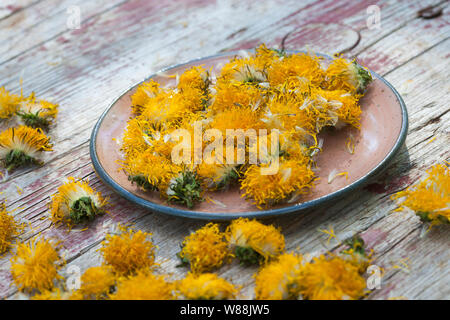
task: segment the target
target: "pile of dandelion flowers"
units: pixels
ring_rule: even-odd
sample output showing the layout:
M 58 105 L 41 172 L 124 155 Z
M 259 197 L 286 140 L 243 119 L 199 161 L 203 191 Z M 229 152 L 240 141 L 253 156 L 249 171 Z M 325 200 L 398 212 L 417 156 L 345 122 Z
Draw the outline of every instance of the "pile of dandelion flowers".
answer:
M 213 273 L 206 273 L 198 274 L 188 273 L 185 278 L 177 282 L 177 290 L 182 298 L 192 300 L 217 300 L 236 299 L 239 289 L 231 283 Z
M 45 135 L 40 128 L 36 129 L 26 126 L 21 126 L 14 128 L 10 128 L 0 133 L 0 158 L 6 167 L 8 171 L 24 165 L 37 164 L 43 163 L 37 157 L 40 152 L 47 151 L 52 151 L 52 145 L 50 142 L 50 138 Z
M 238 218 L 240 219 L 233 220 L 227 229 L 226 236 L 230 246 L 234 249 L 235 255 L 240 259 L 241 263 L 250 264 L 266 261 L 270 258 L 275 257 L 283 252 L 285 248 L 285 242 L 284 237 L 280 231 L 272 225 L 265 225 L 255 220 L 251 220 L 244 218 Z
M 70 224 L 76 224 L 86 220 L 92 220 L 97 216 L 105 212 L 103 208 L 107 203 L 100 193 L 95 191 L 92 187 L 89 186 L 88 181 L 77 181 L 74 177 L 69 177 L 66 182 L 61 185 L 58 189 L 58 192 L 52 196 L 50 205 L 51 213 L 51 220 L 55 223 L 64 222 Z
M 205 272 L 221 266 L 227 259 L 231 257 L 228 245 L 224 238 L 224 234 L 220 231 L 218 225 L 213 223 L 209 223 L 195 232 L 186 237 L 182 244 L 182 248 L 179 254 L 178 254 L 182 262 L 190 265 L 192 272 L 197 273 Z
M 19 234 L 22 229 L 23 225 L 15 221 L 14 217 L 7 211 L 6 206 L 4 202 L 0 202 L 0 256 L 7 251 L 10 247 L 15 237 Z
M 333 72 L 333 65 L 327 70 L 322 58 L 303 53 L 289 55 L 282 51 L 272 50 L 262 45 L 252 54 L 244 52 L 224 65 L 217 77 L 201 67 L 193 67 L 176 76 L 176 85 L 162 88 L 154 81 L 145 82 L 137 88 L 132 98 L 132 105 L 135 115 L 128 123 L 123 140 L 122 150 L 125 155 L 123 167 L 130 180 L 146 190 L 157 191 L 169 200 L 191 208 L 202 199 L 203 192 L 224 189 L 237 180 L 246 198 L 254 202 L 259 208 L 286 201 L 293 201 L 313 187 L 315 174 L 310 167 L 314 165 L 314 157 L 321 149 L 315 136 L 325 127 L 331 126 L 339 129 L 344 125 L 359 127 L 361 109 L 358 102 L 362 94 L 358 88 L 350 89 L 350 84 L 366 85 L 371 81 L 370 75 L 364 75 L 365 70 L 348 62 L 344 65 L 346 71 Z M 249 130 L 270 138 L 275 129 L 280 133 L 281 173 L 262 175 L 258 172 L 267 168 L 278 154 L 264 155 L 256 163 L 245 158 L 245 163 L 233 167 L 231 162 L 226 166 L 202 164 L 177 171 L 173 170 L 163 175 L 160 164 L 154 167 L 142 159 L 144 153 L 170 160 L 176 140 L 172 140 L 172 134 L 179 129 L 189 132 L 191 138 L 196 135 L 197 121 L 202 124 L 201 131 L 202 135 L 210 129 L 218 130 L 228 138 L 227 132 L 241 130 L 246 136 Z M 254 140 L 247 137 L 238 147 L 253 154 Z M 194 149 L 191 142 L 189 164 L 197 151 L 203 152 L 207 143 L 194 144 Z M 229 145 L 223 140 L 224 147 Z
M 103 256 L 105 266 L 106 265 L 111 266 L 115 273 L 122 275 L 127 275 L 135 273 L 141 270 L 146 270 L 155 266 L 155 250 L 156 248 L 151 239 L 152 234 L 144 232 L 140 230 L 136 231 L 130 228 L 120 227 L 120 234 L 108 234 L 102 243 L 102 247 L 99 249 Z
M 426 171 L 426 176 L 420 181 L 404 190 L 397 193 L 392 196 L 393 199 L 397 199 L 400 207 L 396 210 L 401 210 L 408 208 L 412 210 L 425 222 L 431 222 L 431 225 L 446 224 L 450 223 L 450 170 L 445 164 L 437 164 Z
M 55 281 L 62 278 L 58 273 L 58 271 L 64 263 L 58 253 L 58 244 L 54 245 L 48 240 L 44 239 L 42 240 L 36 240 L 25 243 L 18 243 L 16 252 L 11 259 L 11 272 L 13 280 L 17 287 L 21 291 L 32 291 L 35 289 L 41 292 L 52 289 Z

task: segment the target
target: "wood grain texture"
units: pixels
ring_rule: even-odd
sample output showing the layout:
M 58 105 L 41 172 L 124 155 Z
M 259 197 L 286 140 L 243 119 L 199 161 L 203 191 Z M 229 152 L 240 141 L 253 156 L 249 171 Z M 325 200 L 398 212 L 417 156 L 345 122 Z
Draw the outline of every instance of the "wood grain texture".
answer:
M 375 263 L 386 270 L 381 288 L 372 292 L 368 299 L 383 299 L 400 296 L 412 299 L 449 299 L 449 228 L 439 227 L 422 236 L 422 223 L 411 213 L 389 213 L 395 206 L 388 196 L 417 180 L 428 166 L 450 158 L 449 135 L 449 78 L 448 74 L 450 45 L 449 8 L 445 1 L 288 1 L 94 1 L 43 1 L 25 3 L 20 11 L 0 15 L 0 66 L 1 84 L 12 90 L 19 91 L 19 78 L 23 76 L 25 93 L 33 91 L 45 98 L 52 98 L 62 106 L 56 127 L 52 128 L 51 135 L 55 142 L 55 152 L 45 156 L 46 164 L 42 167 L 21 170 L 3 179 L 0 189 L 8 199 L 8 208 L 15 211 L 16 217 L 30 222 L 31 226 L 20 238 L 25 240 L 35 236 L 56 237 L 62 239 L 67 266 L 76 265 L 83 269 L 102 263 L 97 249 L 110 228 L 119 223 L 128 223 L 151 233 L 158 248 L 159 271 L 172 273 L 175 279 L 182 277 L 187 270 L 174 267 L 179 263 L 175 255 L 184 237 L 205 223 L 151 213 L 117 196 L 95 176 L 89 159 L 88 144 L 90 132 L 98 117 L 112 100 L 126 88 L 164 66 L 231 49 L 250 48 L 262 42 L 279 46 L 284 37 L 286 46 L 291 49 L 303 49 L 308 43 L 311 49 L 327 53 L 343 51 L 349 56 L 355 55 L 368 66 L 386 77 L 398 90 L 406 102 L 410 119 L 409 133 L 404 147 L 384 173 L 358 192 L 333 203 L 302 214 L 266 220 L 281 227 L 286 237 L 287 249 L 316 254 L 339 247 L 338 241 L 326 244 L 326 236 L 317 230 L 333 226 L 340 240 L 360 233 L 375 253 Z M 110 198 L 110 213 L 94 221 L 85 232 L 80 227 L 69 232 L 63 227 L 52 226 L 47 218 L 49 198 L 67 176 L 88 178 L 93 186 Z M 243 268 L 234 263 L 220 269 L 219 274 L 243 286 L 242 295 L 247 298 L 253 298 L 253 274 L 257 268 Z M 9 254 L 0 259 L 0 297 L 17 298 L 15 286 L 10 286 Z M 67 30 L 65 7 L 73 3 L 80 4 L 83 22 L 81 30 Z M 371 3 L 381 7 L 381 29 L 368 30 L 366 9 Z M 445 11 L 441 17 L 429 20 L 417 18 L 416 11 L 428 5 L 441 6 Z M 396 268 L 403 258 L 410 267 L 407 271 Z M 21 11 L 24 16 L 23 21 L 14 26 L 14 20 Z M 17 186 L 24 190 L 20 195 Z

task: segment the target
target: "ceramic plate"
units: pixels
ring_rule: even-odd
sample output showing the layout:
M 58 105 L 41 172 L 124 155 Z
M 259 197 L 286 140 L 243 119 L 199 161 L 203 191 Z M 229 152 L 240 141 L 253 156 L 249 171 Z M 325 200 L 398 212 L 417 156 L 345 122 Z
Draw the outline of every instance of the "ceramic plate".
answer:
M 242 198 L 239 187 L 223 192 L 213 192 L 205 194 L 215 202 L 205 201 L 190 210 L 185 207 L 167 203 L 157 192 L 144 192 L 129 182 L 125 173 L 119 169 L 117 160 L 122 158 L 119 145 L 115 140 L 120 141 L 128 120 L 132 117 L 130 96 L 141 82 L 129 89 L 115 100 L 102 115 L 93 129 L 90 144 L 90 154 L 95 170 L 102 180 L 122 196 L 129 200 L 153 211 L 172 215 L 198 219 L 225 220 L 241 217 L 267 217 L 302 211 L 336 199 L 364 185 L 371 177 L 380 172 L 395 155 L 405 140 L 408 124 L 407 112 L 404 102 L 396 90 L 384 78 L 371 71 L 374 80 L 369 86 L 365 96 L 359 101 L 362 108 L 361 130 L 346 128 L 339 130 L 330 130 L 319 135 L 323 140 L 323 150 L 317 157 L 317 164 L 320 169 L 317 173 L 319 179 L 311 192 L 293 203 L 282 204 L 261 210 L 250 202 Z M 231 52 L 195 60 L 167 68 L 145 80 L 152 79 L 164 85 L 175 85 L 175 79 L 167 75 L 181 74 L 184 70 L 193 66 L 202 65 L 207 68 L 213 67 L 216 72 L 237 53 Z M 356 146 L 353 155 L 347 150 L 346 143 L 351 133 Z M 348 178 L 339 175 L 329 184 L 328 179 L 331 170 L 338 172 L 348 172 Z M 326 55 L 317 54 L 328 59 Z

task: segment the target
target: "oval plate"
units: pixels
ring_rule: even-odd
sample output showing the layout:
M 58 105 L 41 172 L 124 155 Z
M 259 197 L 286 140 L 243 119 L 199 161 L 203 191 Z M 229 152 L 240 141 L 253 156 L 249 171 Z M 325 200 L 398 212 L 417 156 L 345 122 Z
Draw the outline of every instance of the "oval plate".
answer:
M 95 170 L 102 180 L 119 194 L 129 200 L 151 210 L 161 213 L 190 218 L 214 220 L 228 220 L 240 217 L 267 217 L 302 211 L 336 199 L 365 184 L 369 179 L 382 170 L 398 151 L 404 142 L 407 133 L 408 121 L 406 106 L 397 91 L 382 77 L 371 71 L 374 80 L 369 86 L 365 96 L 359 101 L 362 108 L 361 131 L 349 127 L 339 130 L 326 130 L 318 136 L 323 139 L 323 150 L 317 157 L 318 174 L 319 179 L 310 193 L 300 198 L 297 203 L 287 203 L 260 210 L 249 201 L 242 198 L 239 187 L 222 192 L 211 192 L 204 195 L 213 201 L 203 201 L 192 210 L 169 203 L 156 192 L 144 192 L 129 182 L 126 174 L 121 170 L 117 160 L 122 159 L 119 143 L 129 118 L 132 117 L 130 96 L 141 82 L 126 91 L 109 106 L 99 119 L 93 130 L 90 142 L 90 154 Z M 197 59 L 186 63 L 166 68 L 144 80 L 152 79 L 164 85 L 175 85 L 175 79 L 169 75 L 181 74 L 184 70 L 193 66 L 203 65 L 207 69 L 212 68 L 217 73 L 224 64 L 239 53 L 230 52 L 209 57 Z M 338 176 L 329 184 L 328 177 L 332 169 L 338 172 L 348 172 L 348 177 Z M 349 153 L 346 143 L 351 135 L 355 145 L 353 154 Z M 327 59 L 331 57 L 321 54 L 316 54 Z M 289 51 L 286 53 L 298 53 L 303 51 Z

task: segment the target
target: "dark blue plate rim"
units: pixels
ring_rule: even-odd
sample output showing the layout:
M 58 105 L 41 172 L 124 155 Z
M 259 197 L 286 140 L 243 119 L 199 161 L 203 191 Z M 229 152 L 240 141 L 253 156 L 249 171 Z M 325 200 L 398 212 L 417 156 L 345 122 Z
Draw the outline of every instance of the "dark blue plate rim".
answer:
M 205 57 L 194 59 L 187 62 L 174 65 L 165 68 L 130 87 L 115 99 L 102 114 L 93 129 L 90 140 L 90 156 L 95 170 L 98 176 L 117 193 L 128 200 L 153 211 L 179 217 L 206 220 L 229 220 L 241 217 L 252 218 L 272 217 L 302 211 L 325 203 L 340 197 L 362 186 L 372 177 L 379 173 L 390 161 L 397 153 L 405 141 L 408 129 L 408 118 L 406 105 L 397 90 L 386 80 L 381 76 L 370 70 L 372 76 L 384 82 L 392 91 L 395 95 L 401 107 L 402 119 L 402 124 L 400 133 L 393 147 L 383 160 L 378 163 L 375 167 L 362 177 L 347 186 L 336 191 L 316 199 L 286 207 L 274 209 L 253 211 L 236 213 L 218 212 L 210 213 L 176 208 L 158 204 L 152 202 L 141 198 L 126 190 L 111 178 L 101 165 L 98 158 L 95 141 L 100 127 L 103 120 L 116 102 L 125 94 L 143 82 L 148 80 L 161 73 L 169 70 L 205 60 L 226 56 L 239 55 L 238 51 L 233 52 L 226 52 Z M 316 56 L 321 56 L 327 58 L 331 58 L 330 56 L 316 52 Z M 287 53 L 304 53 L 304 51 L 289 50 Z

